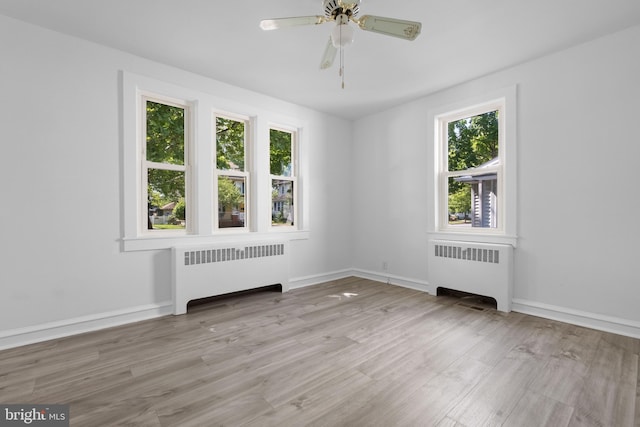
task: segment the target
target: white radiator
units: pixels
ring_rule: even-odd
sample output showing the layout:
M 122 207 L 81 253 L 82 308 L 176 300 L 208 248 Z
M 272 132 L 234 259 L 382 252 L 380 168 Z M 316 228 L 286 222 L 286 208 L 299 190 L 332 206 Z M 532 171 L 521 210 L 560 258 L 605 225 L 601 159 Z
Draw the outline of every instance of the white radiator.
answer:
M 288 242 L 279 242 L 269 241 L 263 242 L 213 245 L 172 248 L 172 284 L 173 314 L 186 314 L 187 303 L 191 300 L 272 285 L 281 284 L 283 293 L 289 290 L 289 259 Z
M 507 312 L 511 311 L 513 280 L 513 249 L 512 245 L 462 242 L 441 240 L 430 240 L 428 244 L 428 282 L 436 289 L 440 287 L 491 297 L 496 300 L 498 310 Z

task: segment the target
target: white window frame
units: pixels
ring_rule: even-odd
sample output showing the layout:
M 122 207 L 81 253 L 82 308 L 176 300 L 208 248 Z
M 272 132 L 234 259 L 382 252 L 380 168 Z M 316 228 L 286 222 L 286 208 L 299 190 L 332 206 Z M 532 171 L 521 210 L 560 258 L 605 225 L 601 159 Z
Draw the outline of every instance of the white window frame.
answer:
M 139 121 L 140 126 L 139 133 L 140 137 L 138 142 L 140 149 L 141 169 L 141 194 L 139 211 L 140 235 L 184 235 L 190 233 L 193 228 L 192 214 L 193 210 L 190 205 L 192 201 L 192 166 L 191 156 L 193 141 L 191 137 L 193 132 L 192 107 L 188 101 L 168 97 L 142 91 L 139 93 L 140 99 L 140 111 L 141 117 Z M 179 171 L 185 173 L 185 187 L 186 229 L 160 230 L 149 230 L 147 225 L 148 217 L 148 172 L 151 169 Z M 153 102 L 184 109 L 184 165 L 179 165 L 148 161 L 146 152 L 147 124 L 146 105 L 147 101 Z
M 221 233 L 229 233 L 247 232 L 252 229 L 253 217 L 252 205 L 253 195 L 251 182 L 251 178 L 253 167 L 253 160 L 252 153 L 254 152 L 251 141 L 252 129 L 252 121 L 250 117 L 224 112 L 214 112 L 212 117 L 213 135 L 213 166 L 214 171 L 213 200 L 214 204 L 213 211 L 214 216 L 213 221 L 213 231 Z M 224 170 L 217 169 L 217 152 L 216 127 L 216 120 L 218 117 L 239 122 L 243 122 L 245 127 L 244 134 L 244 171 Z M 244 178 L 245 188 L 245 219 L 243 227 L 238 227 L 220 228 L 218 216 L 219 209 L 218 188 L 218 180 L 221 176 L 232 177 L 239 177 Z
M 270 137 L 270 131 L 273 130 L 284 132 L 291 134 L 291 176 L 276 175 L 270 174 L 269 187 L 272 189 L 273 180 L 291 181 L 293 188 L 292 200 L 293 206 L 293 225 L 273 225 L 271 216 L 270 214 L 269 223 L 272 230 L 276 230 L 289 229 L 296 230 L 300 229 L 300 224 L 301 220 L 299 206 L 299 195 L 300 191 L 298 183 L 299 167 L 298 155 L 299 147 L 299 130 L 294 128 L 276 124 L 272 124 L 268 127 L 269 131 L 268 139 L 269 141 L 269 149 L 271 144 Z M 269 198 L 269 212 L 272 213 L 273 200 L 271 196 Z M 270 149 L 268 163 L 270 166 Z
M 431 120 L 433 124 L 434 167 L 433 216 L 429 232 L 437 238 L 444 238 L 452 240 L 511 244 L 515 247 L 517 243 L 516 222 L 516 143 L 516 87 L 514 86 L 452 104 L 430 112 Z M 463 171 L 448 171 L 448 123 L 462 119 L 472 117 L 495 110 L 499 111 L 498 165 L 480 169 L 474 168 Z M 448 216 L 448 183 L 450 177 L 461 175 L 479 175 L 494 171 L 497 175 L 498 197 L 498 222 L 496 228 L 473 227 L 463 228 L 449 225 Z

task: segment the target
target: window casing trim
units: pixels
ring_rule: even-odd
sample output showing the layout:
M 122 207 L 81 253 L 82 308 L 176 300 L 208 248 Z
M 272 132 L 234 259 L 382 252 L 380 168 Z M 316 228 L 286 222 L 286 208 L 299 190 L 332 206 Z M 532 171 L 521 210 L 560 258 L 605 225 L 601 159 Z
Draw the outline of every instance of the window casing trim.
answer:
M 434 168 L 432 194 L 433 206 L 427 231 L 430 237 L 462 241 L 498 243 L 517 245 L 516 184 L 516 145 L 516 118 L 517 86 L 511 86 L 434 109 L 429 112 L 429 123 L 433 123 L 433 160 Z M 501 198 L 498 205 L 498 224 L 496 228 L 472 228 L 458 229 L 448 225 L 447 198 L 449 177 L 462 172 L 467 175 L 491 172 L 497 172 L 498 193 Z M 498 147 L 499 164 L 481 169 L 468 169 L 464 171 L 448 171 L 448 146 L 447 141 L 448 123 L 454 121 L 496 110 L 499 110 L 499 136 Z

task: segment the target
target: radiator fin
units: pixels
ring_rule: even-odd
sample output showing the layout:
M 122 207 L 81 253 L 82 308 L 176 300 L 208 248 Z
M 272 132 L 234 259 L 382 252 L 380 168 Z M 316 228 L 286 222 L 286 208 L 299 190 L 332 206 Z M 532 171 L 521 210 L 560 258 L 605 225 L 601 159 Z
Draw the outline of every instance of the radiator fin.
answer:
M 499 264 L 500 262 L 499 249 L 476 248 L 468 247 L 464 249 L 460 246 L 442 245 L 434 245 L 436 257 L 449 258 L 463 260 Z
M 224 262 L 265 257 L 280 256 L 285 255 L 284 244 L 279 243 L 277 244 L 254 245 L 241 248 L 235 247 L 208 249 L 184 252 L 184 266 Z

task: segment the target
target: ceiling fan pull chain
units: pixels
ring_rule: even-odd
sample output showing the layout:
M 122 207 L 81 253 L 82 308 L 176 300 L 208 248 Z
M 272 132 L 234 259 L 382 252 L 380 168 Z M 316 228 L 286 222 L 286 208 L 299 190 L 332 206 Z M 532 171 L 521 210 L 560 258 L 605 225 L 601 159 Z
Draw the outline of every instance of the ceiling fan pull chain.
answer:
M 342 44 L 340 44 L 340 64 L 339 75 L 341 78 L 341 86 L 343 90 L 344 88 L 344 49 Z M 342 25 L 339 26 L 340 30 L 340 37 L 342 40 Z
M 341 46 L 340 49 L 340 62 L 339 73 L 339 77 L 341 77 L 342 85 L 343 90 L 344 88 L 344 67 L 343 63 L 344 59 L 343 50 Z

